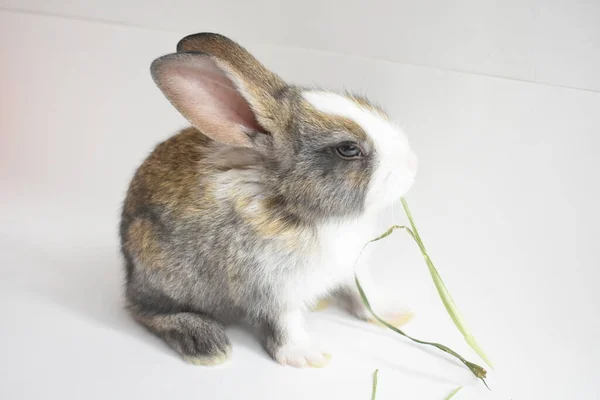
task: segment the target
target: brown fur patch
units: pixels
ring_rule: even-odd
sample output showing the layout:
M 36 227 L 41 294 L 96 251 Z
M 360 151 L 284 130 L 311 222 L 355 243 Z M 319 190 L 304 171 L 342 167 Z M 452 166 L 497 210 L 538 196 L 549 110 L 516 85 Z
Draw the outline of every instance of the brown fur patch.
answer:
M 159 268 L 164 262 L 166 257 L 162 250 L 155 234 L 153 225 L 150 221 L 143 219 L 136 219 L 129 227 L 126 242 L 129 250 L 136 259 L 144 266 L 149 269 Z
M 345 117 L 324 113 L 316 109 L 305 101 L 306 105 L 303 104 L 305 112 L 311 126 L 317 127 L 318 130 L 324 132 L 347 132 L 355 136 L 358 142 L 363 142 L 368 140 L 368 136 L 359 124 L 351 119 Z
M 354 135 L 358 142 L 364 142 L 370 139 L 362 127 L 355 121 L 349 118 L 330 114 L 319 111 L 302 97 L 302 88 L 295 93 L 295 100 L 298 105 L 299 113 L 304 123 L 310 126 L 314 126 L 319 130 L 325 132 L 342 131 L 350 133 Z M 365 97 L 347 92 L 340 92 L 339 95 L 347 98 L 356 104 L 360 107 L 370 111 L 379 115 L 389 121 L 389 117 L 384 110 L 370 101 Z
M 347 132 L 352 134 L 356 137 L 358 141 L 366 141 L 368 137 L 362 128 L 353 120 L 344 117 L 325 113 L 318 110 L 302 97 L 302 93 L 303 89 L 289 87 L 284 96 L 286 101 L 290 106 L 299 127 L 303 127 L 312 132 L 326 133 L 337 132 Z
M 282 241 L 291 250 L 296 249 L 306 234 L 305 229 L 296 221 L 292 218 L 281 215 L 276 207 L 270 207 L 271 201 L 268 199 L 255 200 L 248 197 L 240 196 L 235 199 L 236 210 L 243 218 L 246 223 L 262 238 L 277 239 Z
M 198 164 L 211 150 L 212 141 L 194 128 L 188 128 L 164 142 L 159 144 L 138 170 L 131 184 L 125 205 L 125 211 L 131 215 L 135 214 L 137 209 L 148 205 L 165 206 L 175 212 L 190 212 L 195 213 L 207 208 L 215 199 L 209 186 L 211 181 L 202 177 L 208 173 L 202 170 Z
M 220 146 L 206 162 L 212 165 L 221 171 L 224 171 L 234 169 L 246 169 L 254 167 L 258 165 L 262 166 L 264 163 L 263 156 L 254 149 L 225 146 Z
M 298 114 L 295 118 L 301 120 L 303 125 L 314 127 L 319 131 L 326 133 L 340 131 L 349 133 L 356 137 L 357 142 L 365 142 L 370 139 L 362 127 L 355 121 L 349 118 L 331 114 L 325 113 L 317 109 L 302 97 L 303 89 L 297 87 L 294 91 L 293 101 L 296 105 L 294 112 Z M 376 113 L 384 118 L 389 119 L 386 113 L 380 108 L 372 103 L 367 99 L 363 97 L 349 93 L 337 93 L 347 98 L 363 108 Z

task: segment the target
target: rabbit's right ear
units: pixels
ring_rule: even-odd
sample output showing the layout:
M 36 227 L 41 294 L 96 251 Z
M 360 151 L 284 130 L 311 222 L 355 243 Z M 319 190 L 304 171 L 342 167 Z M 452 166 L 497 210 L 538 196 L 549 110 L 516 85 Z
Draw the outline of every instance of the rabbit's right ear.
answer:
M 252 146 L 250 137 L 257 132 L 275 134 L 283 129 L 289 116 L 286 108 L 276 98 L 277 92 L 284 89 L 286 85 L 278 76 L 268 70 L 243 48 L 227 38 L 214 34 L 199 34 L 189 37 L 188 43 L 194 43 L 194 48 L 178 49 L 184 51 L 162 57 L 154 61 L 151 68 L 153 79 L 176 109 L 204 134 L 217 141 L 236 146 Z

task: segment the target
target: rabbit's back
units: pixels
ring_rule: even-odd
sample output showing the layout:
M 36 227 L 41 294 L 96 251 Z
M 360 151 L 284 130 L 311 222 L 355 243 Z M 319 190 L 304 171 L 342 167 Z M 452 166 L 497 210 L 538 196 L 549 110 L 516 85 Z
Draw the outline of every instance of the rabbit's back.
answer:
M 211 150 L 211 140 L 193 128 L 189 128 L 159 144 L 137 170 L 132 180 L 124 203 L 120 230 L 122 250 L 126 260 L 127 280 L 127 296 L 129 303 L 138 308 L 146 308 L 158 311 L 164 310 L 195 308 L 194 303 L 201 298 L 203 307 L 217 307 L 223 302 L 211 296 L 212 288 L 219 286 L 218 268 L 224 264 L 210 255 L 218 252 L 226 260 L 226 252 L 219 248 L 219 227 L 227 228 L 214 222 L 215 217 L 223 213 L 210 188 L 211 170 L 202 169 L 200 165 Z M 196 296 L 200 292 L 204 294 L 200 297 Z
M 229 154 L 194 128 L 189 128 L 159 144 L 137 171 L 132 181 L 124 204 L 120 231 L 127 272 L 127 297 L 131 307 L 151 309 L 155 312 L 179 310 L 208 311 L 221 319 L 255 316 L 264 313 L 265 309 L 282 306 L 273 301 L 273 294 L 287 286 L 283 283 L 296 276 L 296 272 L 308 259 L 297 254 L 309 254 L 311 249 L 300 247 L 312 242 L 313 230 L 289 223 L 289 219 L 266 214 L 265 208 L 271 202 L 260 181 L 261 167 L 253 164 L 252 157 L 243 149 L 238 149 L 235 155 Z

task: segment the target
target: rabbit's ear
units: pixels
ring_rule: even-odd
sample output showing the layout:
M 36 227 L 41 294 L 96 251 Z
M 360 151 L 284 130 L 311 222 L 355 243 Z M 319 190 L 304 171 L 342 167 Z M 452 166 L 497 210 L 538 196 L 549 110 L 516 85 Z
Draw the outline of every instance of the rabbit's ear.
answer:
M 212 56 L 218 61 L 219 65 L 227 70 L 227 73 L 233 73 L 236 77 L 242 80 L 253 89 L 259 90 L 274 96 L 283 88 L 287 85 L 279 76 L 269 70 L 245 49 L 241 46 L 227 37 L 213 33 L 198 33 L 186 37 L 180 40 L 177 46 L 177 52 L 197 52 Z
M 252 142 L 250 138 L 256 132 L 275 134 L 283 128 L 286 113 L 284 108 L 276 98 L 277 93 L 286 87 L 285 83 L 276 75 L 268 70 L 243 48 L 225 37 L 213 34 L 198 34 L 182 39 L 177 48 L 185 51 L 161 57 L 153 62 L 151 70 L 155 82 L 178 111 L 204 134 L 219 142 L 237 146 L 250 146 Z

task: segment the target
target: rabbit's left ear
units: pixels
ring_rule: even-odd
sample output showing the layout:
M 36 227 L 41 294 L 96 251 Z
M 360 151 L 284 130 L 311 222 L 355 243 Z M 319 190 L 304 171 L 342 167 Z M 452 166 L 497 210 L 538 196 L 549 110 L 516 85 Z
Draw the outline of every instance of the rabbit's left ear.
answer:
M 209 56 L 219 68 L 223 71 L 239 92 L 246 100 L 255 114 L 258 123 L 268 131 L 272 133 L 284 127 L 278 126 L 277 121 L 282 121 L 282 106 L 278 100 L 278 94 L 288 86 L 278 75 L 268 69 L 244 48 L 232 40 L 222 35 L 213 33 L 198 33 L 182 38 L 177 45 L 177 52 L 198 52 Z

